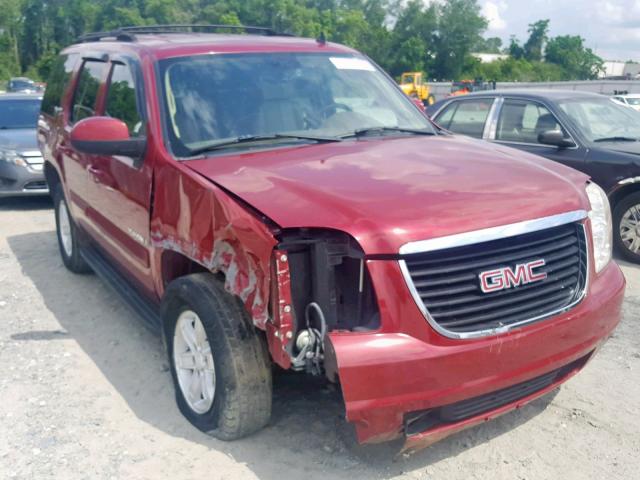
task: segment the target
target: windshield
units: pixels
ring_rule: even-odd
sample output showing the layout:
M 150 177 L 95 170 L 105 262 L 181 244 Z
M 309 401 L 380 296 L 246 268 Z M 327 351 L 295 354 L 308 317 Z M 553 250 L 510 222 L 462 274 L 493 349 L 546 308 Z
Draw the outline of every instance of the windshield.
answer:
M 581 98 L 558 102 L 559 106 L 570 118 L 583 135 L 590 141 L 619 137 L 626 137 L 633 139 L 640 140 L 640 114 L 634 110 L 619 104 L 607 98 Z
M 627 97 L 626 100 L 629 105 L 633 105 L 635 106 L 640 105 L 640 98 L 634 97 Z
M 36 128 L 38 116 L 39 116 L 41 99 L 9 100 L 4 100 L 0 99 L 0 129 L 17 129 Z
M 279 134 L 325 137 L 344 137 L 364 128 L 395 127 L 433 132 L 431 125 L 404 94 L 380 71 L 365 58 L 351 55 L 289 53 L 257 54 L 233 54 L 180 57 L 161 61 L 160 68 L 169 136 L 173 153 L 183 157 L 214 142 L 228 139 Z

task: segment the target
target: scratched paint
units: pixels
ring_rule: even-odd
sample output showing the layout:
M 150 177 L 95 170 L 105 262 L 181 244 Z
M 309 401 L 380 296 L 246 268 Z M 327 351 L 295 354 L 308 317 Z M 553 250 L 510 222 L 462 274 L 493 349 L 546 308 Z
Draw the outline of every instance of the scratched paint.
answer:
M 269 316 L 268 310 L 271 254 L 276 243 L 275 238 L 263 223 L 251 215 L 241 206 L 224 192 L 206 180 L 192 177 L 177 169 L 160 169 L 157 174 L 154 207 L 151 223 L 151 243 L 154 248 L 176 251 L 194 260 L 213 272 L 223 272 L 225 280 L 225 289 L 241 299 L 257 327 L 264 329 Z

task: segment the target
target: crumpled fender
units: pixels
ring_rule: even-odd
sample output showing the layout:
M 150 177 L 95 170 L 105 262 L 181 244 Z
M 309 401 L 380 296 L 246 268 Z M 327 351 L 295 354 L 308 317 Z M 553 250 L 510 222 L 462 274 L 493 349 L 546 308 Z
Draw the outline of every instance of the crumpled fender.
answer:
M 150 228 L 150 243 L 160 253 L 165 250 L 179 252 L 213 272 L 222 272 L 225 276 L 225 290 L 240 297 L 257 327 L 264 329 L 268 318 L 270 271 L 270 261 L 273 249 L 277 242 L 266 226 L 226 193 L 208 180 L 190 175 L 179 166 L 174 168 L 163 168 L 156 171 L 154 199 Z M 164 290 L 164 285 L 155 285 L 160 295 Z M 160 283 L 162 275 L 157 275 Z

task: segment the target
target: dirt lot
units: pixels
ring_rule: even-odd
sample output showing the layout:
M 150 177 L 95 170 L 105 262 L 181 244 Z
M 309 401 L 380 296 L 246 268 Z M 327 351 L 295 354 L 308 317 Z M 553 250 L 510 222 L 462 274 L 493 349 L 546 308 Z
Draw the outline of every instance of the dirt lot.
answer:
M 57 252 L 51 203 L 44 200 L 0 200 L 0 461 L 0 478 L 113 479 L 205 478 L 210 479 L 342 478 L 371 480 L 387 478 L 500 479 L 533 479 L 640 478 L 640 268 L 623 265 L 628 282 L 625 316 L 614 336 L 586 369 L 557 392 L 493 422 L 452 437 L 409 458 L 394 459 L 396 444 L 356 450 L 348 442 L 337 391 L 299 376 L 281 376 L 276 379 L 274 415 L 269 428 L 247 439 L 230 443 L 220 442 L 196 431 L 181 417 L 174 403 L 173 391 L 161 343 L 120 299 L 95 276 L 74 276 L 64 269 Z

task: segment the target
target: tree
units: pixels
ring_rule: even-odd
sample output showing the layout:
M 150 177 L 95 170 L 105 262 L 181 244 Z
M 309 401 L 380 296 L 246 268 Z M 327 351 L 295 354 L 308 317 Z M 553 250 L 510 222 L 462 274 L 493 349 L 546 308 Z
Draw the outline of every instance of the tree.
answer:
M 584 46 L 584 39 L 579 36 L 564 35 L 553 38 L 548 41 L 545 52 L 545 58 L 547 62 L 561 66 L 565 71 L 567 78 L 576 80 L 595 79 L 604 67 L 604 63 L 603 59 L 597 56 L 591 49 Z
M 481 34 L 486 30 L 488 22 L 480 13 L 480 6 L 476 0 L 447 0 L 443 3 L 438 5 L 438 28 L 435 45 L 436 51 L 434 63 L 434 72 L 438 78 L 449 79 L 456 79 L 460 78 L 464 65 L 472 49 L 482 39 Z
M 510 42 L 509 46 L 506 50 L 509 55 L 516 60 L 524 58 L 525 54 L 524 48 L 520 44 L 513 34 L 510 38 Z
M 393 75 L 399 75 L 404 71 L 427 71 L 430 76 L 435 76 L 430 67 L 435 53 L 434 45 L 438 22 L 438 13 L 434 4 L 427 6 L 420 0 L 411 0 L 400 10 L 392 32 L 390 41 L 393 54 L 387 61 L 387 66 Z
M 540 20 L 532 24 L 530 24 L 528 29 L 529 37 L 524 46 L 524 57 L 530 61 L 542 61 L 544 43 L 548 40 L 549 20 Z
M 502 39 L 498 37 L 485 38 L 480 39 L 474 48 L 474 51 L 478 53 L 492 53 L 497 54 L 501 53 L 502 47 Z

